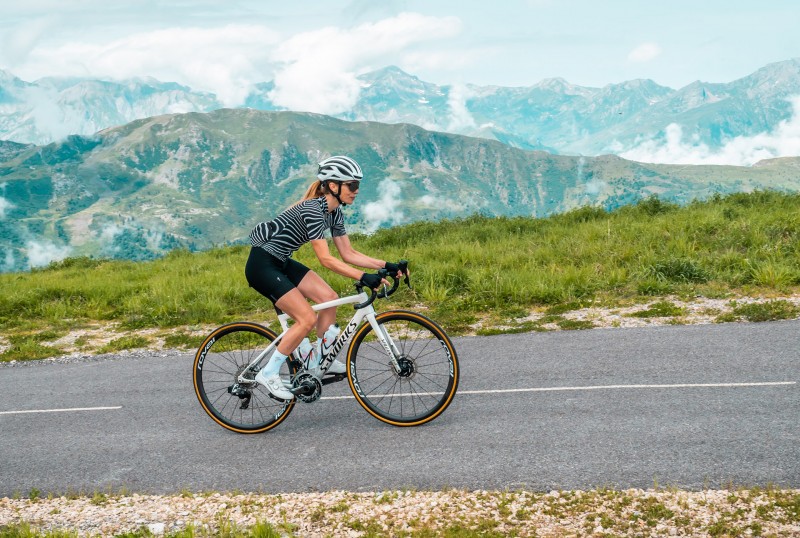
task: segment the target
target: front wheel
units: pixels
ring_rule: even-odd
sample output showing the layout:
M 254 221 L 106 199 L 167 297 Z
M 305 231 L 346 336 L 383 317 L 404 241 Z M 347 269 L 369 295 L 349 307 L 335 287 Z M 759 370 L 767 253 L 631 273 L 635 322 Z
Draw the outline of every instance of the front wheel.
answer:
M 358 330 L 348 351 L 347 358 L 348 376 L 352 392 L 360 405 L 374 417 L 386 423 L 397 426 L 414 426 L 426 423 L 436 418 L 449 406 L 457 389 L 459 374 L 457 354 L 451 341 L 442 328 L 426 317 L 413 312 L 399 311 L 388 311 L 376 316 L 377 323 L 386 340 L 399 354 L 396 365 L 369 323 L 364 323 Z
M 218 327 L 208 336 L 197 351 L 193 365 L 193 379 L 195 391 L 201 405 L 211 418 L 226 429 L 240 433 L 259 433 L 272 429 L 284 420 L 294 407 L 295 399 L 286 401 L 274 398 L 263 386 L 253 380 L 257 370 L 248 370 L 249 364 L 275 340 L 276 334 L 268 328 L 253 323 L 239 322 Z M 282 366 L 282 377 L 292 377 L 295 373 L 294 368 L 288 362 Z M 239 383 L 239 377 L 242 373 L 249 381 Z M 261 367 L 266 364 L 270 357 L 264 357 L 260 362 Z

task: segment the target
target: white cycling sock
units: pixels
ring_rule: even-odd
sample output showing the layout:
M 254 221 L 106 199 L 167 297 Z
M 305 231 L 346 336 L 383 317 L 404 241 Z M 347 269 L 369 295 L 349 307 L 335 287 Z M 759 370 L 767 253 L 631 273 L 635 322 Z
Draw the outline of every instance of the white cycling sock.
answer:
M 265 375 L 271 375 L 279 373 L 281 367 L 284 362 L 287 358 L 287 356 L 275 350 L 267 365 L 262 369 Z

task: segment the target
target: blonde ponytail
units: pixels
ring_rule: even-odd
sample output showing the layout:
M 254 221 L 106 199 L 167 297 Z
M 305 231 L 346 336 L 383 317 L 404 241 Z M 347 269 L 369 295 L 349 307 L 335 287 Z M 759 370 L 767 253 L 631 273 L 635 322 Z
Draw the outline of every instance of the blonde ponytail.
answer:
M 327 192 L 326 188 L 320 180 L 316 180 L 310 185 L 305 193 L 301 199 L 294 203 L 291 207 L 299 204 L 306 200 L 313 198 L 317 198 L 323 196 Z

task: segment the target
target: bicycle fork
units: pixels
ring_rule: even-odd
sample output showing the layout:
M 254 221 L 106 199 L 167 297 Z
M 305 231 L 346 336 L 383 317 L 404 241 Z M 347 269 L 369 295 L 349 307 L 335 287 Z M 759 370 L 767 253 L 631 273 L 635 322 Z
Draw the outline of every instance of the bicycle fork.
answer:
M 402 354 L 388 333 L 382 325 L 377 322 L 374 311 L 366 316 L 378 339 L 390 358 L 390 361 L 397 374 L 402 374 L 404 369 L 401 367 L 400 361 Z

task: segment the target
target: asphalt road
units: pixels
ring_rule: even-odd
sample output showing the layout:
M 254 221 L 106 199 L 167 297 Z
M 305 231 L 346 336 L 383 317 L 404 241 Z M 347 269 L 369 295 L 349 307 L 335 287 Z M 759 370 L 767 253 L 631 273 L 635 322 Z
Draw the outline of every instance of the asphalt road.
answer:
M 259 435 L 240 435 L 222 429 L 202 412 L 191 385 L 191 355 L 133 356 L 64 364 L 37 364 L 0 368 L 0 496 L 26 495 L 34 488 L 46 493 L 126 491 L 148 493 L 219 490 L 278 492 L 343 489 L 380 491 L 402 488 L 531 489 L 535 490 L 672 486 L 693 489 L 731 485 L 800 487 L 800 321 L 557 332 L 454 339 L 462 368 L 459 392 L 450 408 L 432 423 L 416 428 L 395 428 L 370 417 L 353 399 L 334 399 L 299 405 L 277 429 Z M 323 397 L 348 395 L 346 382 L 325 387 Z

